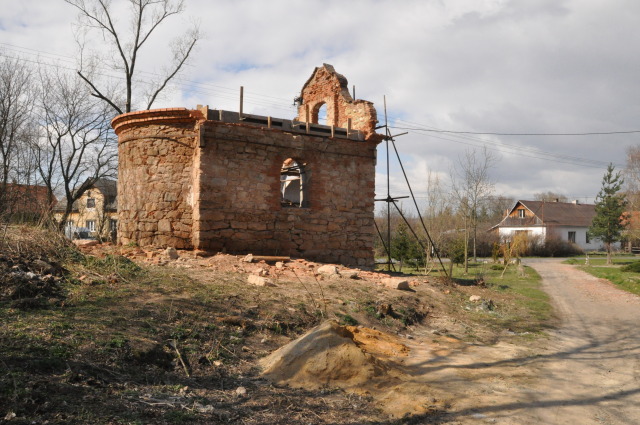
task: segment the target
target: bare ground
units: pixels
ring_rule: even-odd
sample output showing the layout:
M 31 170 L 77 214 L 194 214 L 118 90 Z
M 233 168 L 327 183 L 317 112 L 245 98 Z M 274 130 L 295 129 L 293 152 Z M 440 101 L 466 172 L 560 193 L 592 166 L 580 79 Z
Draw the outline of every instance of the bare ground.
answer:
M 161 264 L 135 285 L 123 277 L 84 266 L 73 272 L 75 288 L 67 299 L 58 300 L 54 292 L 30 307 L 6 301 L 2 305 L 5 318 L 0 330 L 0 367 L 8 373 L 0 377 L 1 423 L 160 423 L 467 424 L 640 424 L 638 369 L 640 349 L 637 327 L 640 299 L 555 260 L 529 261 L 541 275 L 560 318 L 557 328 L 544 337 L 527 338 L 528 319 L 517 321 L 510 317 L 527 317 L 522 310 L 510 312 L 519 296 L 488 288 L 448 284 L 426 277 L 412 283 L 411 291 L 390 290 L 379 284 L 382 274 L 361 271 L 358 278 L 323 279 L 314 272 L 319 265 L 299 260 L 282 268 L 260 264 L 249 264 L 230 256 L 169 262 L 153 253 L 140 253 L 148 262 Z M 372 378 L 348 388 L 333 381 L 318 388 L 277 384 L 261 377 L 256 366 L 259 360 L 327 317 L 361 324 L 364 328 L 351 328 L 355 344 L 378 362 Z M 471 294 L 497 302 L 497 315 L 467 311 Z M 247 274 L 263 272 L 278 284 L 272 288 L 258 288 L 246 285 Z M 175 341 L 189 367 L 182 366 L 167 341 Z M 33 267 L 34 262 L 13 265 L 10 270 Z M 379 351 L 383 339 L 394 349 Z M 14 260 L 9 256 L 3 260 L 7 268 Z M 495 328 L 490 322 L 498 318 L 503 321 Z

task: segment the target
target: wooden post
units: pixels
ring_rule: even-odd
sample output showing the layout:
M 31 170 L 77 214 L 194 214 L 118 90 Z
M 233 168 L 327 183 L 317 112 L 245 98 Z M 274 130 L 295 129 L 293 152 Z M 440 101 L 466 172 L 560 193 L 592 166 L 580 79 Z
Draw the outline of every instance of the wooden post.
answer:
M 335 136 L 335 126 L 333 125 L 331 125 L 331 137 L 334 138 Z
M 309 123 L 310 119 L 310 115 L 309 106 L 308 104 L 305 104 L 305 114 L 306 128 L 306 132 L 309 133 L 310 127 Z
M 348 118 L 347 123 L 347 138 L 349 138 L 351 133 L 352 119 L 350 118 Z
M 239 120 L 242 121 L 243 119 L 243 86 L 240 86 L 240 97 L 239 116 Z
M 353 84 L 353 98 L 355 101 L 356 97 L 355 84 L 354 86 Z
M 272 124 L 271 118 L 269 115 L 267 118 L 267 124 L 269 129 L 271 128 Z

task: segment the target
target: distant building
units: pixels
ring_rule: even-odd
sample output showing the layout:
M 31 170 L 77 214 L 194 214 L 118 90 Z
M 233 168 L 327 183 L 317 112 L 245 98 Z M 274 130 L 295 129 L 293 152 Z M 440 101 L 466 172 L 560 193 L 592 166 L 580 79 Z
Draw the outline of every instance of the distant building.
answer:
M 46 186 L 19 184 L 10 183 L 6 185 L 4 191 L 0 190 L 3 194 L 0 193 L 0 198 L 2 206 L 0 212 L 14 218 L 38 218 L 44 214 L 48 213 L 56 203 L 56 197 L 50 193 Z
M 547 238 L 557 238 L 576 245 L 583 250 L 599 250 L 604 248 L 604 244 L 598 239 L 590 238 L 587 232 L 596 214 L 594 204 L 581 204 L 576 201 L 570 203 L 560 202 L 530 201 L 519 200 L 507 213 L 501 222 L 490 229 L 497 230 L 502 240 L 510 240 L 514 235 L 523 233 L 532 238 L 538 237 L 541 241 Z
M 73 203 L 72 211 L 67 218 L 64 229 L 66 235 L 70 238 L 93 238 L 112 239 L 116 237 L 117 221 L 117 180 L 100 179 L 89 188 L 78 200 Z M 63 219 L 67 201 L 65 197 L 56 204 L 54 210 L 54 218 L 59 221 Z

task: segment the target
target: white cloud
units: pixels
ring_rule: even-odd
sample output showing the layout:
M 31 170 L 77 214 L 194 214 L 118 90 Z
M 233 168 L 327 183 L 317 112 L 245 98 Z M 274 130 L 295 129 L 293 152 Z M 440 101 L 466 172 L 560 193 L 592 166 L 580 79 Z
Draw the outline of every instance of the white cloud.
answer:
M 238 109 L 238 87 L 245 86 L 245 111 L 288 118 L 296 114 L 291 102 L 315 67 L 330 62 L 356 86 L 357 97 L 374 101 L 383 122 L 382 96 L 387 95 L 389 117 L 395 126 L 425 125 L 444 129 L 514 133 L 596 132 L 638 129 L 640 85 L 637 78 L 640 64 L 636 17 L 640 14 L 640 3 L 622 0 L 545 0 L 535 1 L 489 0 L 481 1 L 369 0 L 341 1 L 247 0 L 233 1 L 187 0 L 187 12 L 160 30 L 141 59 L 140 70 L 159 72 L 169 53 L 164 44 L 187 28 L 191 19 L 198 20 L 205 35 L 182 78 L 199 84 L 182 83 L 166 94 L 156 106 L 188 106 L 202 104 L 234 110 Z M 493 172 L 498 192 L 518 198 L 529 198 L 536 192 L 553 190 L 574 198 L 596 196 L 606 163 L 624 164 L 626 147 L 640 143 L 640 134 L 590 137 L 473 136 L 411 132 L 397 141 L 410 177 L 418 188 L 427 168 L 445 178 L 458 155 L 487 141 L 502 157 Z M 14 45 L 25 55 L 38 53 L 21 48 L 69 56 L 74 54 L 72 27 L 76 11 L 62 2 L 0 0 L 0 35 L 6 54 L 16 54 Z M 393 195 L 406 194 L 398 165 L 392 167 Z M 384 159 L 379 158 L 377 191 L 386 186 Z M 597 168 L 588 167 L 577 157 L 600 162 Z M 93 47 L 104 49 L 97 37 Z

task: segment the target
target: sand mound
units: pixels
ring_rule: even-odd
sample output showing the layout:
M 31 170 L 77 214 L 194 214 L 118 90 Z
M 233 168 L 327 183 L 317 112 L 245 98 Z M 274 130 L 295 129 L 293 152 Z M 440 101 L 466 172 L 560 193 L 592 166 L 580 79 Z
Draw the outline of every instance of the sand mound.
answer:
M 403 357 L 407 356 L 409 352 L 409 348 L 405 345 L 397 341 L 397 337 L 370 328 L 350 326 L 345 327 L 352 334 L 351 337 L 357 346 L 366 352 L 377 356 L 394 357 Z
M 348 388 L 364 384 L 377 377 L 389 374 L 389 366 L 367 351 L 372 348 L 365 335 L 369 333 L 382 341 L 384 334 L 370 329 L 365 332 L 360 328 L 344 327 L 333 321 L 328 321 L 311 330 L 301 337 L 282 347 L 261 361 L 264 376 L 277 383 L 290 385 L 297 388 L 316 389 L 327 385 Z M 385 354 L 392 354 L 396 352 L 408 352 L 407 347 L 387 340 Z M 353 340 L 358 335 L 357 341 Z
M 278 384 L 285 384 L 295 388 L 302 388 L 311 390 L 326 387 L 341 388 L 351 393 L 371 395 L 376 401 L 378 406 L 390 415 L 397 418 L 407 415 L 423 414 L 441 408 L 443 403 L 436 400 L 429 386 L 421 379 L 417 379 L 403 363 L 414 353 L 394 336 L 372 329 L 360 327 L 344 327 L 333 321 L 328 321 L 313 329 L 301 337 L 280 348 L 260 362 L 263 369 L 263 376 Z

